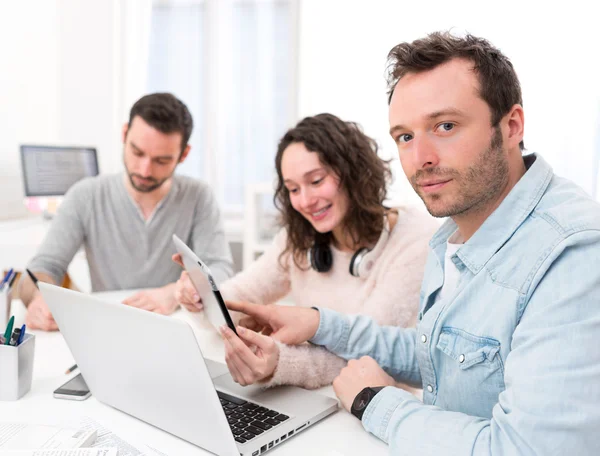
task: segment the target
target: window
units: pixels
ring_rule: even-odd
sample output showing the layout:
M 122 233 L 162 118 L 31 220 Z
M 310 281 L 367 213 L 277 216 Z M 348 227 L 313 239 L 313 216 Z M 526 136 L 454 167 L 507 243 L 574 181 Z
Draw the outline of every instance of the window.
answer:
M 297 8 L 295 0 L 218 0 L 160 1 L 154 0 L 152 8 L 147 84 L 147 92 L 166 91 L 172 92 L 187 104 L 194 118 L 195 127 L 190 142 L 192 150 L 188 158 L 178 169 L 179 173 L 202 179 L 212 187 L 225 213 L 242 215 L 246 186 L 271 180 L 275 177 L 274 158 L 278 140 L 296 120 L 296 32 Z

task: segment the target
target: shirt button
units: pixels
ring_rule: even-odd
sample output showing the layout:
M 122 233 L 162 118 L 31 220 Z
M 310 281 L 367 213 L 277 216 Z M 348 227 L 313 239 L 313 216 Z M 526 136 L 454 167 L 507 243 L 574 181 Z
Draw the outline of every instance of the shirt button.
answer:
M 427 389 L 429 393 L 432 393 L 433 392 L 433 388 L 432 385 L 427 385 Z
M 422 343 L 426 343 L 427 341 L 427 337 L 424 333 L 421 337 L 421 339 Z
M 465 361 L 465 357 L 464 354 L 461 354 L 459 357 L 459 363 L 463 363 Z

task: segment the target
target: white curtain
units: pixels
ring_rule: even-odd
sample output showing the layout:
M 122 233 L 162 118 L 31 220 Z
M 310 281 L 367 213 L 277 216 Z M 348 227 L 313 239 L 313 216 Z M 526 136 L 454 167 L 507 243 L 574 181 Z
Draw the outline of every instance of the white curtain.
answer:
M 119 88 L 119 110 L 118 117 L 125 122 L 128 118 L 129 111 L 134 102 L 146 93 L 148 60 L 150 47 L 150 31 L 152 15 L 152 0 L 127 0 L 119 2 L 119 19 L 116 25 L 120 37 L 116 45 L 115 54 L 119 56 L 118 74 Z
M 248 185 L 273 179 L 274 173 L 274 157 L 278 139 L 295 120 L 294 93 L 294 45 L 292 37 L 293 2 L 284 0 L 191 0 L 186 2 L 155 1 L 153 6 L 147 91 L 171 91 L 181 98 L 191 110 L 195 125 L 191 140 L 192 152 L 178 172 L 203 179 L 211 185 L 226 213 L 242 214 L 245 190 Z

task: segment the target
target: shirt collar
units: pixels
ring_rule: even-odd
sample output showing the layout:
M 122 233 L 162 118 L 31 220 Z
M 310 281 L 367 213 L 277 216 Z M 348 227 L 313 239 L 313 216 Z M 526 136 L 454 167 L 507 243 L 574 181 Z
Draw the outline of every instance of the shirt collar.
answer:
M 492 257 L 513 234 L 535 208 L 546 191 L 553 176 L 552 168 L 539 155 L 531 154 L 523 157 L 527 170 L 521 178 L 495 211 L 491 214 L 474 234 L 457 252 L 457 256 L 473 274 L 478 273 Z M 446 249 L 440 244 L 445 244 L 458 227 L 450 217 L 440 228 L 431 240 L 429 245 L 436 253 L 444 255 L 439 249 Z

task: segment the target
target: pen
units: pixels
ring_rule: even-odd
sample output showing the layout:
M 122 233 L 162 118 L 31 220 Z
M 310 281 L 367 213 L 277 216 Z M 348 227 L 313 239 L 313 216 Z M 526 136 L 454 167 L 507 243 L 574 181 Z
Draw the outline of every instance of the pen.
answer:
M 6 290 L 7 292 L 10 291 L 12 285 L 17 275 L 17 273 L 13 271 L 11 275 L 5 279 L 7 280 L 2 284 L 4 285 L 0 285 L 0 292 L 2 292 Z
M 17 347 L 17 343 L 20 337 L 21 329 L 19 328 L 15 328 L 12 334 L 8 345 Z
M 78 368 L 78 366 L 79 365 L 75 364 L 74 365 L 70 367 L 70 368 L 65 371 L 65 374 L 69 374 L 74 371 L 74 370 Z
M 15 272 L 10 280 L 9 283 L 8 287 L 9 289 L 12 288 L 13 284 L 14 283 L 17 276 L 17 273 Z
M 8 323 L 6 330 L 4 334 L 5 341 L 4 345 L 9 345 L 11 335 L 14 323 L 14 316 L 11 316 Z
M 24 338 L 24 337 L 26 330 L 26 326 L 24 323 L 21 328 L 19 337 L 17 341 L 17 346 L 21 344 Z
M 37 285 L 38 280 L 34 274 L 28 269 L 26 269 L 27 272 L 29 276 L 33 282 L 36 287 L 36 288 L 40 288 Z
M 5 275 L 3 279 L 0 283 L 0 288 L 1 288 L 7 283 L 13 272 L 14 271 L 13 268 L 10 268 L 6 275 Z

